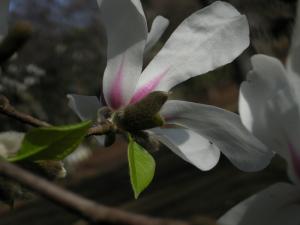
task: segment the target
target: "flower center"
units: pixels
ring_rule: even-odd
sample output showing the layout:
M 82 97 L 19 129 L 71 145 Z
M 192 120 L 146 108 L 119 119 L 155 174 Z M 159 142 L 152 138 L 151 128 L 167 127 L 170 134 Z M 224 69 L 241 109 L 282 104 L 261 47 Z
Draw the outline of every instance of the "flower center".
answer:
M 169 95 L 168 93 L 160 91 L 156 91 L 149 94 L 136 103 L 135 104 L 131 104 L 115 112 L 113 118 L 113 122 L 119 129 L 131 132 L 148 129 L 164 125 L 164 120 L 159 113 L 160 110 L 167 100 Z

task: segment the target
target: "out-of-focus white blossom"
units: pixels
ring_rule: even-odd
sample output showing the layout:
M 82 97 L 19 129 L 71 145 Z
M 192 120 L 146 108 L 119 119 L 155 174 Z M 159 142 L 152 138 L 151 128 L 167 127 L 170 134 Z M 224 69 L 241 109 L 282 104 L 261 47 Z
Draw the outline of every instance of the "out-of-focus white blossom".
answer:
M 260 192 L 237 205 L 220 218 L 219 225 L 300 225 L 300 119 L 300 24 L 300 4 L 298 4 L 298 13 L 291 47 L 286 67 L 278 59 L 263 55 L 257 55 L 252 58 L 253 69 L 248 75 L 248 80 L 242 84 L 240 92 L 240 101 L 239 105 L 241 118 L 245 126 L 272 151 L 276 152 L 286 160 L 288 167 L 288 173 L 293 184 L 285 183 L 278 183 Z
M 21 143 L 24 137 L 24 133 L 13 131 L 10 131 L 6 132 L 1 132 L 0 135 L 0 156 L 5 158 L 15 155 L 19 149 L 21 145 Z
M 29 64 L 28 66 L 27 64 L 26 71 L 36 77 L 42 77 L 46 75 L 46 71 L 38 66 L 34 64 Z

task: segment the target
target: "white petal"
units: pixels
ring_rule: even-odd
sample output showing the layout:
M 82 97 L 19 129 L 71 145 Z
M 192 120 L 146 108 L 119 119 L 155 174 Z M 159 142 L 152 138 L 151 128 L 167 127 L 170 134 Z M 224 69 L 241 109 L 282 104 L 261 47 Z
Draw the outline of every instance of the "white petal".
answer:
M 259 55 L 252 58 L 253 70 L 248 76 L 248 81 L 242 84 L 240 94 L 240 115 L 245 126 L 259 139 L 273 151 L 278 153 L 287 160 L 289 175 L 294 182 L 300 182 L 300 123 L 299 102 L 296 97 L 294 90 L 290 85 L 286 72 L 280 62 L 276 59 L 268 56 Z
M 278 113 L 276 112 L 268 112 L 267 106 L 267 102 L 275 96 L 278 90 L 286 89 L 289 88 L 284 68 L 280 61 L 272 57 L 261 55 L 255 55 L 251 60 L 254 69 L 248 73 L 247 81 L 242 83 L 240 90 L 239 103 L 239 111 L 242 122 L 252 133 L 264 143 L 273 148 L 274 148 L 274 143 L 271 139 L 272 133 L 278 131 L 278 129 L 271 129 L 272 124 L 275 125 L 270 113 Z
M 212 169 L 217 163 L 220 157 L 220 150 L 213 144 L 205 138 L 194 132 L 190 130 L 183 128 L 165 128 L 161 129 L 157 128 L 152 130 L 157 138 L 159 140 L 169 148 L 177 155 L 198 168 L 204 171 Z
M 148 93 L 154 90 L 158 90 L 167 91 L 176 85 L 190 78 L 207 72 L 230 62 L 236 58 L 249 44 L 249 29 L 246 17 L 241 15 L 228 3 L 218 1 L 205 8 L 196 12 L 185 20 L 173 33 L 163 48 L 146 68 L 143 72 L 139 81 L 137 89 L 133 98 L 140 99 Z M 138 100 L 131 100 L 134 102 Z
M 218 222 L 219 225 L 300 225 L 300 218 L 299 214 L 300 210 L 300 191 L 299 186 L 292 185 L 285 183 L 277 183 L 242 202 L 233 208 L 220 218 Z
M 164 32 L 167 28 L 169 24 L 169 20 L 161 16 L 157 16 L 154 20 L 149 34 L 148 35 L 145 51 L 146 52 L 147 52 L 157 43 Z
M 1 0 L 0 3 L 0 38 L 7 33 L 9 10 L 9 6 L 10 0 Z
M 102 105 L 96 96 L 87 96 L 72 94 L 68 94 L 67 97 L 69 101 L 68 103 L 70 108 L 74 111 L 81 120 L 90 120 L 95 121 L 97 118 L 97 112 L 102 106 Z
M 278 91 L 277 91 L 273 98 L 267 102 L 267 112 L 269 124 L 268 124 L 270 141 L 269 145 L 275 145 L 274 150 L 287 160 L 288 164 L 289 174 L 291 178 L 294 182 L 300 182 L 300 141 L 299 137 L 300 133 L 300 115 L 298 105 L 299 103 L 295 101 L 289 89 L 283 89 Z
M 161 113 L 166 119 L 168 123 L 175 123 L 186 127 L 198 133 L 216 145 L 229 159 L 232 163 L 240 169 L 246 171 L 256 171 L 262 169 L 268 165 L 271 158 L 272 158 L 273 154 L 265 148 L 265 146 L 248 131 L 242 124 L 238 115 L 228 111 L 226 111 L 216 107 L 194 103 L 181 101 L 167 101 L 163 108 Z
M 104 73 L 103 82 L 103 94 L 108 105 L 116 109 L 126 104 L 131 96 L 136 86 L 137 81 L 141 73 L 143 56 L 147 35 L 147 30 L 146 21 L 140 1 L 136 0 L 103 0 L 98 2 L 101 12 L 101 17 L 106 29 L 108 46 L 107 53 L 107 66 Z

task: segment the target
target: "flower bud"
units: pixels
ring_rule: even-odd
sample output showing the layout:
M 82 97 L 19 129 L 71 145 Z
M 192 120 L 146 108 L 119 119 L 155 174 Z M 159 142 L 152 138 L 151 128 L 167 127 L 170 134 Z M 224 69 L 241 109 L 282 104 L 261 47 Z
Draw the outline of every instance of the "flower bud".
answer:
M 125 108 L 120 110 L 116 112 L 113 118 L 113 121 L 119 129 L 121 129 L 132 132 L 140 130 L 144 130 L 164 125 L 164 120 L 158 113 L 168 98 L 168 93 L 160 91 L 156 91 L 151 93 L 142 99 L 138 102 L 134 104 L 126 106 Z

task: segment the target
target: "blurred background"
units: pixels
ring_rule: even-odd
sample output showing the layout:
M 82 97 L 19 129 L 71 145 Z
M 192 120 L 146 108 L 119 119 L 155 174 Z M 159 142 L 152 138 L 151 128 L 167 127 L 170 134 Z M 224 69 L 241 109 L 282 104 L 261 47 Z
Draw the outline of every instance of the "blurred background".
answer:
M 10 26 L 21 20 L 29 21 L 33 28 L 33 36 L 19 53 L 5 67 L 0 74 L 0 93 L 7 95 L 16 108 L 54 124 L 59 125 L 77 122 L 77 118 L 67 106 L 66 94 L 71 93 L 100 96 L 101 90 L 101 78 L 106 62 L 106 40 L 99 16 L 99 11 L 95 0 L 11 0 L 10 11 Z M 120 207 L 131 211 L 163 217 L 186 219 L 202 216 L 217 218 L 238 202 L 272 183 L 286 180 L 285 165 L 277 156 L 267 169 L 258 173 L 244 173 L 237 170 L 222 156 L 219 165 L 211 171 L 202 172 L 180 159 L 166 148 L 154 153 L 157 164 L 157 170 L 153 183 L 138 200 L 134 200 L 129 181 L 126 154 L 126 143 L 121 139 L 109 148 L 99 148 L 92 138 L 85 143 L 84 149 L 67 162 L 69 169 L 68 178 L 57 182 L 86 197 L 108 205 Z M 244 54 L 232 63 L 212 72 L 192 79 L 174 88 L 172 98 L 177 98 L 214 105 L 237 112 L 238 89 L 240 84 L 245 78 L 245 72 L 249 69 L 248 57 L 255 53 L 262 53 L 274 56 L 284 62 L 288 51 L 295 17 L 296 0 L 231 0 L 230 2 L 242 13 L 247 14 L 251 31 L 251 45 Z M 0 205 L 0 225 L 85 224 L 79 218 L 44 200 L 36 197 L 28 201 L 18 201 L 13 212 L 5 205 Z M 143 0 L 143 4 L 149 26 L 156 15 L 162 15 L 170 20 L 170 25 L 158 44 L 145 58 L 145 65 L 151 60 L 181 21 L 197 10 L 213 2 L 209 0 Z M 27 131 L 29 127 L 0 115 L 0 131 Z

